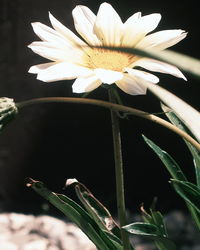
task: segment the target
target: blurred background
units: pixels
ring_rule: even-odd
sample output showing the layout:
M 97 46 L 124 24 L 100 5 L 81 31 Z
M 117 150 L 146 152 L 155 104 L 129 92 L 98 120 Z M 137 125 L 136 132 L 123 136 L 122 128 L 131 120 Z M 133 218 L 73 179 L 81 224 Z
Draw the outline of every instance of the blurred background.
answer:
M 0 211 L 9 211 L 29 213 L 41 213 L 45 212 L 53 214 L 57 213 L 52 207 L 48 207 L 45 201 L 25 185 L 26 176 L 42 181 L 51 189 L 56 192 L 63 192 L 74 199 L 74 192 L 70 188 L 62 190 L 67 178 L 76 178 L 90 189 L 98 199 L 104 203 L 115 215 L 116 211 L 114 163 L 113 157 L 112 135 L 109 110 L 86 105 L 66 104 L 39 104 L 22 109 L 16 119 L 8 125 L 0 136 Z M 47 61 L 34 53 L 26 46 L 33 41 L 38 40 L 31 27 L 31 22 L 40 22 L 49 25 L 48 10 L 65 25 L 74 31 L 73 21 L 71 12 L 76 5 L 86 5 L 96 13 L 102 1 L 48 0 L 1 0 L 0 17 L 0 49 L 0 96 L 13 98 L 17 103 L 31 98 L 57 96 L 82 96 L 77 94 L 73 94 L 71 86 L 74 81 L 64 81 L 52 83 L 45 83 L 37 80 L 35 75 L 27 73 L 30 66 Z M 176 209 L 184 210 L 184 203 L 174 192 L 169 183 L 169 175 L 160 161 L 144 142 L 141 135 L 144 134 L 173 156 L 182 167 L 185 173 L 192 179 L 194 178 L 192 158 L 180 138 L 168 130 L 157 125 L 137 117 L 130 117 L 130 120 L 121 120 L 121 129 L 124 163 L 124 169 L 126 200 L 128 210 L 132 213 L 139 212 L 139 208 L 142 202 L 148 209 L 154 197 L 158 198 L 157 206 L 163 213 Z M 155 0 L 149 1 L 143 0 L 137 1 L 119 0 L 110 2 L 124 21 L 135 12 L 141 11 L 144 15 L 154 13 L 162 13 L 162 19 L 156 31 L 167 29 L 185 29 L 189 35 L 172 49 L 200 59 L 199 41 L 200 42 L 199 30 L 197 25 L 199 21 L 199 9 L 196 1 L 174 1 L 170 0 L 166 2 Z M 199 111 L 199 96 L 200 86 L 197 80 L 186 75 L 188 82 L 168 75 L 157 74 L 160 78 L 159 84 L 183 99 Z M 153 113 L 161 112 L 159 100 L 150 93 L 145 96 L 131 96 L 119 91 L 123 104 Z M 97 99 L 108 100 L 106 89 L 100 87 L 88 96 Z

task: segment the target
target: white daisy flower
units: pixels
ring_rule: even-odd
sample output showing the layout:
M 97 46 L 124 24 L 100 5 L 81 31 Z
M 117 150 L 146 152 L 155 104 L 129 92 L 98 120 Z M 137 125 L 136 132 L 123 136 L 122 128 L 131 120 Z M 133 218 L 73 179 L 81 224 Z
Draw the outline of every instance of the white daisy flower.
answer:
M 76 30 L 82 39 L 81 39 L 49 13 L 49 16 L 53 29 L 39 22 L 32 23 L 34 31 L 42 41 L 37 41 L 32 43 L 28 47 L 41 56 L 50 60 L 52 62 L 32 66 L 28 71 L 37 75 L 37 79 L 45 82 L 49 82 L 63 80 L 76 79 L 72 86 L 73 92 L 78 93 L 88 92 L 94 90 L 102 84 L 111 84 L 115 83 L 120 89 L 129 94 L 133 95 L 146 94 L 146 87 L 142 84 L 146 81 L 156 84 L 159 80 L 158 77 L 142 70 L 138 70 L 137 66 L 147 70 L 170 74 L 180 78 L 186 79 L 179 69 L 174 66 L 168 64 L 154 59 L 145 58 L 130 54 L 93 47 L 91 46 L 112 46 L 138 48 L 150 50 L 163 50 L 177 43 L 181 40 L 186 37 L 186 32 L 179 29 L 169 30 L 165 30 L 150 34 L 157 26 L 162 16 L 158 13 L 142 16 L 140 12 L 133 14 L 124 24 L 117 13 L 109 3 L 102 3 L 96 16 L 88 7 L 80 5 L 75 7 L 72 13 Z

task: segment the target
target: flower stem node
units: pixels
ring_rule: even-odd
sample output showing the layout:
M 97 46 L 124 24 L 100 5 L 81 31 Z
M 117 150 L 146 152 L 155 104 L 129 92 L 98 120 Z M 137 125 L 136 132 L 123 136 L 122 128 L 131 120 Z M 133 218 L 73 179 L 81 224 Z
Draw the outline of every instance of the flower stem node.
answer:
M 5 97 L 1 97 L 3 98 L 0 98 L 0 133 L 2 130 L 9 121 L 13 120 L 18 112 L 18 110 L 15 104 L 13 99 Z

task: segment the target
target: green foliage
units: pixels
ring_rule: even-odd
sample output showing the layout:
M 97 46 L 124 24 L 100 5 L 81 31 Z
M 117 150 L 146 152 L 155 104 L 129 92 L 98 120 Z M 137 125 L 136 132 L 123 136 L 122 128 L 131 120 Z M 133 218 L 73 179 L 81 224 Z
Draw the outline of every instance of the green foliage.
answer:
M 78 197 L 81 202 L 84 206 L 87 211 L 92 217 L 96 222 L 102 230 L 106 230 L 111 232 L 119 238 L 121 238 L 120 231 L 119 227 L 112 217 L 110 213 L 106 207 L 98 200 L 97 200 L 91 192 L 86 186 L 81 183 L 77 181 L 71 183 L 75 186 L 75 190 Z
M 194 137 L 194 136 L 188 128 L 175 113 L 166 106 L 163 104 L 161 104 L 161 106 L 166 115 L 171 122 L 173 124 L 184 131 L 190 135 Z M 194 163 L 196 178 L 196 182 L 198 187 L 200 187 L 200 153 L 195 147 L 191 145 L 188 141 L 184 140 L 192 155 Z M 174 176 L 173 178 L 175 178 Z
M 175 190 L 184 200 L 196 224 L 200 231 L 200 202 L 197 201 L 200 200 L 199 191 L 199 189 L 195 184 L 188 182 L 180 167 L 175 161 L 168 153 L 164 151 L 154 143 L 150 140 L 144 136 L 143 137 L 145 141 L 153 150 L 161 160 L 172 177 L 173 178 L 171 182 Z M 199 160 L 199 155 L 195 148 L 194 148 L 189 144 L 187 143 L 189 147 L 192 151 L 190 152 L 195 152 L 195 157 L 197 157 L 196 161 Z M 180 124 L 182 124 L 181 122 L 180 120 Z
M 171 179 L 171 183 L 178 194 L 187 202 L 193 207 L 200 213 L 200 190 L 197 186 L 190 182 L 175 180 L 176 179 Z
M 90 238 L 92 242 L 96 245 L 97 249 L 104 250 L 111 250 L 109 249 L 118 250 L 123 249 L 120 239 L 118 238 L 108 230 L 102 229 L 96 222 L 82 207 L 72 200 L 66 196 L 61 194 L 57 194 L 53 192 L 46 188 L 42 182 L 36 181 L 30 179 L 27 185 L 31 187 L 40 195 L 61 211 L 63 213 L 72 221 Z
M 165 166 L 172 177 L 172 178 L 184 181 L 186 181 L 186 178 L 180 167 L 172 157 L 166 152 L 159 147 L 152 141 L 143 135 L 143 137 L 145 141 L 149 146 L 157 155 L 161 160 Z
M 167 237 L 167 234 L 165 226 L 163 221 L 163 217 L 160 212 L 151 209 L 149 214 L 142 208 L 144 222 L 137 222 L 123 227 L 124 230 L 133 235 L 136 235 L 145 237 L 150 239 L 154 241 L 159 250 L 175 250 L 176 248 L 175 244 Z

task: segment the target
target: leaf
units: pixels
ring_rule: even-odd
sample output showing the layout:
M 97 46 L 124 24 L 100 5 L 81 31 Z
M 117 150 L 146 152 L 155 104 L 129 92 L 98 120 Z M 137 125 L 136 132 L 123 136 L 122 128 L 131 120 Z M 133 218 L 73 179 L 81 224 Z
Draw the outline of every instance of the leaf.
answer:
M 183 122 L 177 117 L 175 113 L 168 108 L 168 107 L 163 104 L 161 104 L 161 107 L 170 121 L 179 128 L 181 129 L 190 135 L 191 135 L 191 132 Z M 200 152 L 186 140 L 184 140 L 190 151 L 193 157 L 195 169 L 196 177 L 197 186 L 200 187 Z
M 180 181 L 187 181 L 186 177 L 185 176 L 179 166 L 175 161 L 168 153 L 164 151 L 160 148 L 154 143 L 150 140 L 144 136 L 143 137 L 144 139 L 147 144 L 151 147 L 161 160 L 164 164 L 172 177 Z M 184 199 L 193 218 L 196 223 L 198 228 L 200 229 L 200 214 L 191 204 L 188 200 Z M 146 217 L 147 221 L 151 223 L 153 223 L 151 215 L 150 218 Z M 182 195 L 181 197 L 183 198 Z M 180 196 L 180 193 L 179 194 Z
M 147 82 L 142 83 L 155 95 L 163 102 L 174 111 L 176 115 L 182 120 L 192 133 L 199 142 L 200 140 L 200 113 L 184 101 L 165 89 L 157 85 Z
M 82 230 L 91 240 L 97 247 L 98 249 L 107 250 L 112 249 L 114 250 L 123 249 L 121 244 L 120 246 L 120 244 L 109 237 L 108 236 L 96 223 L 89 215 L 86 211 L 82 209 L 79 205 L 72 200 L 70 199 L 66 196 L 57 194 L 52 192 L 44 186 L 45 185 L 41 182 L 30 179 L 28 184 L 26 185 L 31 187 L 39 194 L 62 212 Z
M 160 250 L 175 250 L 176 248 L 175 244 L 170 240 L 166 237 L 164 237 L 159 235 L 157 226 L 154 225 L 149 223 L 132 223 L 132 224 L 124 226 L 123 229 L 132 235 L 144 236 L 150 239 L 155 241 Z
M 142 236 L 146 237 L 154 241 L 159 250 L 175 250 L 176 246 L 167 236 L 166 228 L 164 223 L 162 214 L 158 211 L 155 211 L 155 199 L 150 210 L 150 214 L 146 212 L 143 206 L 141 206 L 142 215 L 144 222 L 145 223 L 133 223 L 122 228 L 124 229 L 131 234 Z
M 192 183 L 188 182 L 181 182 L 177 180 L 171 180 L 171 182 L 175 190 L 185 201 L 192 216 L 195 222 L 198 229 L 200 230 L 200 213 L 199 208 L 200 210 L 200 205 L 199 200 L 200 190 L 197 186 Z
M 138 222 L 134 223 L 133 223 L 125 226 L 122 228 L 131 234 L 143 236 L 157 236 L 157 227 L 154 225 L 149 223 Z
M 99 226 L 100 227 L 104 230 L 105 230 L 109 231 L 113 233 L 119 238 L 121 237 L 119 227 L 112 217 L 110 213 L 106 207 L 99 201 L 94 196 L 91 192 L 86 186 L 79 182 L 75 179 L 68 179 L 66 183 L 67 183 L 67 186 L 71 184 L 75 186 L 75 190 L 78 197 L 84 206 L 87 211 L 93 218 Z
M 171 182 L 176 192 L 187 202 L 193 207 L 200 213 L 200 190 L 197 186 L 190 182 L 175 180 L 176 179 L 171 179 Z
M 146 222 L 152 224 L 157 227 L 157 236 L 160 236 L 165 238 L 169 235 L 167 235 L 167 231 L 165 226 L 162 214 L 158 211 L 155 210 L 155 201 L 151 207 L 150 212 L 151 213 L 147 213 L 142 205 L 141 208 L 142 215 L 144 222 Z
M 159 147 L 152 141 L 143 135 L 143 137 L 145 141 L 149 146 L 157 155 L 161 160 L 167 169 L 171 176 L 175 179 L 182 180 L 182 181 L 186 181 L 187 180 L 181 169 L 174 159 L 166 152 L 164 151 Z
M 164 237 L 167 237 L 167 234 L 165 226 L 163 219 L 163 218 L 162 214 L 158 211 L 155 211 L 151 209 L 150 212 L 151 210 L 151 215 L 154 223 L 157 227 L 159 232 L 160 232 L 160 235 Z
M 192 145 L 186 140 L 184 140 L 190 151 L 193 157 L 195 172 L 197 187 L 200 188 L 200 152 Z M 161 106 L 166 115 L 171 122 L 179 128 L 181 129 L 190 135 L 191 135 L 191 132 L 183 122 L 178 118 L 174 112 L 170 111 L 170 109 L 166 106 L 163 103 Z M 200 214 L 192 205 L 187 202 L 186 203 L 186 204 L 190 212 L 192 217 L 194 220 L 196 224 L 198 229 L 200 230 Z

